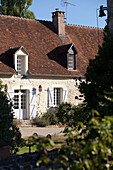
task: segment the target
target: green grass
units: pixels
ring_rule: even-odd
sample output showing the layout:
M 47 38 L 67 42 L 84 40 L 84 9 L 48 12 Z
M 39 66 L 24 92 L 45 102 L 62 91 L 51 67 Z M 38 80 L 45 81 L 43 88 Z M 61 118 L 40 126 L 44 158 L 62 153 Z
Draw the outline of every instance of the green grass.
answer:
M 25 146 L 21 148 L 19 148 L 19 150 L 16 154 L 18 155 L 26 153 L 29 153 L 29 147 Z M 36 150 L 36 146 L 35 145 L 31 147 L 31 152 L 35 152 Z
M 63 136 L 57 135 L 53 136 L 52 135 L 52 140 L 53 140 L 55 144 L 52 148 L 48 148 L 48 150 L 56 149 L 60 148 L 63 144 L 65 144 L 66 137 L 62 135 Z M 20 146 L 18 153 L 17 151 L 17 153 L 18 155 L 26 153 L 29 153 L 29 147 L 25 146 L 21 148 Z M 31 147 L 31 152 L 35 152 L 36 150 L 36 145 L 35 145 Z

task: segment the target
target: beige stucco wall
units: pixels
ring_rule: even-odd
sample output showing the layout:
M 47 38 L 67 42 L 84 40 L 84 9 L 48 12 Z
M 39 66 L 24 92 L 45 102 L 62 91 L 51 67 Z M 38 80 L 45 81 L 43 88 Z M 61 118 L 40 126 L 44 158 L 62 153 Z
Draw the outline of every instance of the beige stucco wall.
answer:
M 19 88 L 26 90 L 33 90 L 31 89 L 36 88 L 36 94 L 37 112 L 38 114 L 46 112 L 49 108 L 47 107 L 48 101 L 47 89 L 50 87 L 56 87 L 67 88 L 67 102 L 71 102 L 71 103 L 76 105 L 80 102 L 82 101 L 75 99 L 75 96 L 79 96 L 80 94 L 79 89 L 78 91 L 79 80 L 77 80 L 77 82 L 72 78 L 68 78 L 48 77 L 42 78 L 44 77 L 38 77 L 22 79 L 17 77 L 13 75 L 12 77 L 8 78 L 1 78 L 1 79 L 3 82 L 3 84 L 7 84 L 8 85 L 8 89 L 21 89 Z M 39 85 L 43 86 L 42 87 L 42 92 L 39 92 Z

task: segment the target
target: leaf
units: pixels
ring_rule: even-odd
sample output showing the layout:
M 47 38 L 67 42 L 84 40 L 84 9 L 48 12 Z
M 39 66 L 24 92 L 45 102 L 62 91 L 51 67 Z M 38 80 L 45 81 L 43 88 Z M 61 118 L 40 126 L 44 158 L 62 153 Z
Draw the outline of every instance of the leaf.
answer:
M 62 155 L 62 159 L 63 158 L 67 161 L 68 161 L 68 157 L 64 155 Z
M 51 140 L 49 141 L 51 146 L 54 146 L 55 145 L 53 141 L 54 140 Z
M 40 161 L 37 161 L 36 166 L 37 166 L 41 165 L 39 164 L 42 163 L 42 160 L 38 160 Z
M 113 102 L 113 98 L 105 96 L 104 96 L 106 99 L 112 102 Z
M 51 160 L 47 157 L 44 157 L 44 160 L 43 160 L 45 164 L 49 163 L 50 161 Z
M 85 160 L 84 162 L 88 170 L 89 168 L 90 170 L 90 166 L 88 160 Z
M 92 110 L 92 112 L 96 114 L 98 116 L 99 116 L 99 112 L 96 110 Z
M 78 122 L 78 126 L 79 124 L 82 129 L 83 129 L 83 123 L 82 122 Z

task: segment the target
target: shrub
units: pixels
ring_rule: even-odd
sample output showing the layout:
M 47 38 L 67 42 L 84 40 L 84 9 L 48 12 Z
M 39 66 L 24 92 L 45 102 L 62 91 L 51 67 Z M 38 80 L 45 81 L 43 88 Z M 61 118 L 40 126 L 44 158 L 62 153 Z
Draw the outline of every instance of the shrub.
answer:
M 90 120 L 86 129 L 84 129 L 84 127 L 82 123 L 78 123 L 78 124 L 83 130 L 80 134 L 76 135 L 76 136 L 71 133 L 68 134 L 68 140 L 67 138 L 68 145 L 66 146 L 62 146 L 62 148 L 63 154 L 61 154 L 59 159 L 61 164 L 71 169 L 82 169 L 86 170 L 87 169 L 91 170 L 98 169 L 113 169 L 113 132 L 113 117 L 106 116 L 103 118 L 99 117 L 93 118 Z
M 48 113 L 48 117 L 50 122 L 50 125 L 56 125 L 58 122 L 58 120 L 55 113 Z
M 72 113 L 70 112 L 72 107 L 72 104 L 65 102 L 67 103 L 63 103 L 58 106 L 58 110 L 56 114 L 57 118 L 58 118 L 58 122 L 61 122 L 63 124 L 67 124 L 70 119 L 72 119 Z
M 74 106 L 72 107 L 73 115 L 73 120 L 75 122 L 71 122 L 76 125 L 78 122 L 87 123 L 88 121 L 91 117 L 90 111 L 86 104 L 80 104 L 76 106 Z
M 6 93 L 2 91 L 2 90 L 4 86 L 2 85 L 2 81 L 0 81 L 0 147 L 2 147 L 4 145 L 9 145 L 11 146 L 14 141 L 14 136 L 15 138 L 16 133 L 18 130 L 14 124 L 13 126 L 13 116 L 12 105 L 11 101 L 8 100 L 7 97 Z
M 47 164 L 48 169 L 55 169 L 59 168 L 64 169 L 73 169 L 82 170 L 80 169 L 88 170 L 92 170 L 99 169 L 104 170 L 104 169 L 108 170 L 113 169 L 113 121 L 113 117 L 106 116 L 103 118 L 99 117 L 93 118 L 88 122 L 88 126 L 84 129 L 84 126 L 82 122 L 79 122 L 78 125 L 82 130 L 82 132 L 78 133 L 78 129 L 69 128 L 67 132 L 68 136 L 67 140 L 66 138 L 67 145 L 62 145 L 61 150 L 60 148 L 58 152 L 55 156 L 55 158 L 53 158 L 49 156 L 47 151 L 47 147 L 53 144 L 52 140 L 48 140 L 45 138 L 44 140 L 40 140 L 36 145 L 37 145 L 37 150 L 40 151 L 40 156 L 36 165 L 39 166 L 41 162 Z M 73 131 L 75 130 L 78 134 L 78 135 L 74 135 Z
M 39 117 L 33 120 L 35 125 L 38 127 L 44 127 L 49 125 L 50 124 L 49 120 L 42 117 Z
M 86 104 L 80 104 L 76 106 L 73 106 L 69 103 L 63 103 L 59 105 L 57 114 L 55 115 L 58 117 L 58 121 L 69 126 L 75 126 L 77 122 L 82 121 L 80 122 L 86 123 L 90 117 L 90 114 L 89 109 Z
M 45 112 L 47 113 L 42 114 L 42 116 L 35 119 L 34 120 L 34 124 L 39 127 L 44 127 L 50 125 L 56 125 L 58 121 L 55 113 L 51 113 Z

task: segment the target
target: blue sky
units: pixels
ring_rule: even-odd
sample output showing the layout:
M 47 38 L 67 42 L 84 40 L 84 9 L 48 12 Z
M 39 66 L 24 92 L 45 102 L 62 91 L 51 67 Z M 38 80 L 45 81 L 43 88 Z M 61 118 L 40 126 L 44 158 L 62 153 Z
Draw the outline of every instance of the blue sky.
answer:
M 99 10 L 96 10 L 97 9 L 102 5 L 105 7 L 107 6 L 107 0 L 63 0 L 73 4 L 77 5 L 75 6 L 68 5 L 67 10 L 67 22 L 68 24 L 81 25 L 86 26 L 97 27 L 97 22 L 96 11 L 99 13 Z M 45 20 L 51 21 L 52 19 L 51 15 L 52 16 L 51 12 L 54 12 L 56 8 L 60 8 L 58 9 L 64 11 L 66 10 L 66 7 L 61 4 L 61 0 L 33 0 L 33 4 L 32 5 L 29 9 L 35 13 L 36 19 Z M 98 16 L 98 24 L 100 28 L 104 28 L 105 24 L 106 24 L 105 19 L 106 21 L 106 17 L 100 18 Z M 107 11 L 104 12 L 107 13 Z

